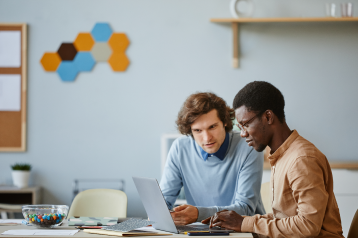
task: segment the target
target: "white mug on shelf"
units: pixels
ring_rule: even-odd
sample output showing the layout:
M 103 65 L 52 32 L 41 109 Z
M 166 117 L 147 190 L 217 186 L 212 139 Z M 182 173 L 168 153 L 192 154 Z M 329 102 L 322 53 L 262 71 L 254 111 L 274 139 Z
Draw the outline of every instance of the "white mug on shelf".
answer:
M 233 17 L 236 18 L 247 17 L 251 17 L 253 13 L 254 7 L 253 1 L 251 0 L 231 0 L 230 5 L 230 11 Z

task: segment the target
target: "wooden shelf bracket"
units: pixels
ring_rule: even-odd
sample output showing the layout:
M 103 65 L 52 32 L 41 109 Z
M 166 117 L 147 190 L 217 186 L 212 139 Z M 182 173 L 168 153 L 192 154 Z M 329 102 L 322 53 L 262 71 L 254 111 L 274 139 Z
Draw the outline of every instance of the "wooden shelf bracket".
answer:
M 239 39 L 239 23 L 235 22 L 232 22 L 232 26 L 233 42 L 233 67 L 235 68 L 239 68 L 239 58 L 240 54 Z

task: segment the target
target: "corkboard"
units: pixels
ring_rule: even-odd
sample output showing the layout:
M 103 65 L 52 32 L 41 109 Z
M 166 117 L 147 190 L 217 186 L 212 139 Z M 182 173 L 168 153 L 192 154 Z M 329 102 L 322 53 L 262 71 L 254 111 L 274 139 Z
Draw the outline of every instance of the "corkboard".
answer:
M 20 67 L 16 68 L 6 68 L 0 67 L 0 74 L 17 74 L 21 75 L 21 106 L 20 111 L 0 111 L 0 152 L 20 152 L 26 150 L 26 127 L 27 83 L 27 28 L 26 24 L 16 24 L 0 23 L 0 31 L 21 31 L 21 63 Z

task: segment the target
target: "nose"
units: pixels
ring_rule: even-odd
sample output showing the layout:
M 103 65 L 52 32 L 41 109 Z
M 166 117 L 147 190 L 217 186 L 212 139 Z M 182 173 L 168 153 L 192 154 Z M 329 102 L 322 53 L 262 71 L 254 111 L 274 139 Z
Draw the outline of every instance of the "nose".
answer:
M 248 132 L 246 130 L 242 130 L 240 131 L 240 135 L 243 139 L 244 138 L 248 137 Z
M 203 137 L 204 141 L 209 142 L 210 141 L 212 137 L 211 133 L 207 131 L 203 131 Z

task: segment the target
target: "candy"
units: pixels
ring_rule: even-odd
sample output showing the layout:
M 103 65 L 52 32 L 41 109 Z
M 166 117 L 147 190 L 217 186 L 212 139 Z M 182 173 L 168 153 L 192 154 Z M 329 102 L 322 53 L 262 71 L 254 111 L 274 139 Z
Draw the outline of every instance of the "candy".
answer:
M 25 220 L 29 221 L 28 222 L 28 223 L 32 223 L 41 227 L 49 227 L 62 222 L 66 216 L 65 214 L 55 213 L 51 213 L 47 214 L 45 213 L 43 214 L 24 214 Z

